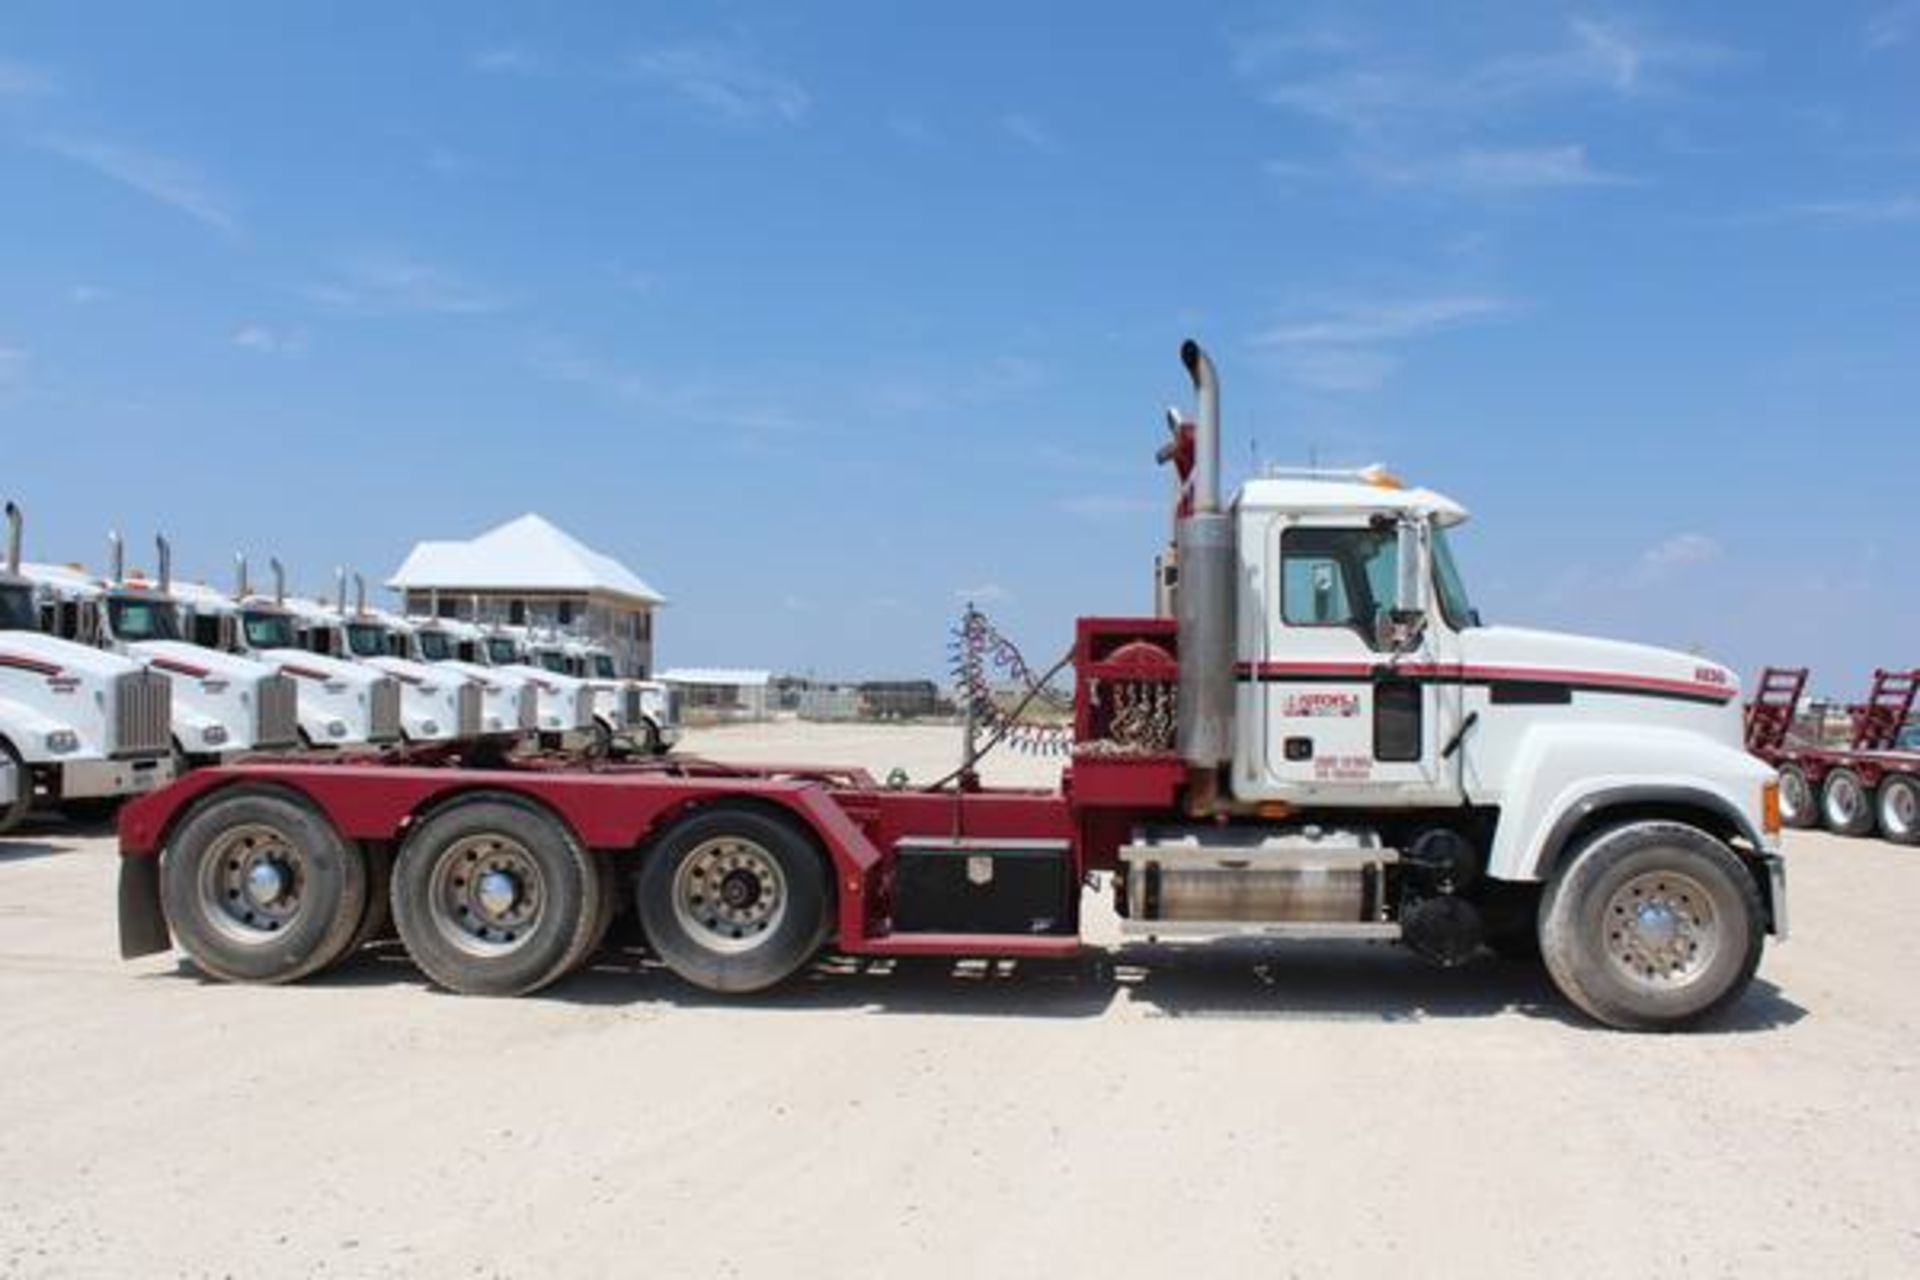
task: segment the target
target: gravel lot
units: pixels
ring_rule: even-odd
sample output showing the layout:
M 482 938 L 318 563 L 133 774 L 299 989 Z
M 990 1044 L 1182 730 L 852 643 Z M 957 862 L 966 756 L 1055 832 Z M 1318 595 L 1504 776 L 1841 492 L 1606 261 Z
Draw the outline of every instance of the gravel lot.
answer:
M 1574 1020 L 1536 969 L 1493 960 L 1440 973 L 1390 947 L 1139 948 L 1043 966 L 829 963 L 786 990 L 728 1002 L 690 991 L 629 947 L 535 999 L 486 1002 L 437 994 L 389 947 L 292 989 L 211 985 L 168 956 L 125 965 L 114 949 L 114 851 L 108 834 L 51 827 L 0 844 L 0 1275 L 432 1276 L 1164 1273 L 1343 1275 L 1920 1275 L 1920 996 L 1905 908 L 1920 884 L 1920 852 L 1796 833 L 1789 843 L 1794 940 L 1768 953 L 1759 980 L 1731 1019 L 1710 1031 L 1665 1038 L 1606 1033 Z M 690 748 L 738 759 L 811 758 L 939 774 L 954 754 L 952 730 L 776 726 L 701 733 Z M 1055 766 L 1011 756 L 989 770 L 996 780 L 1048 779 Z

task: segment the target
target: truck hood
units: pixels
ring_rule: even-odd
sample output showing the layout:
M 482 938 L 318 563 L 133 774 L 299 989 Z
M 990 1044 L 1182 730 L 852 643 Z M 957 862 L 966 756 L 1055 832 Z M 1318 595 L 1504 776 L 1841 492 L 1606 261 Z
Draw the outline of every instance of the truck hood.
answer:
M 112 678 L 136 669 L 136 664 L 115 654 L 78 643 L 27 631 L 0 632 L 0 663 L 48 676 L 62 674 L 103 678 Z
M 271 668 L 250 659 L 182 642 L 157 640 L 137 642 L 128 645 L 129 652 L 149 661 L 167 674 L 197 678 L 213 677 L 231 682 L 252 682 L 272 673 Z
M 1707 658 L 1657 647 L 1550 631 L 1494 626 L 1468 629 L 1459 637 L 1462 661 L 1468 675 L 1491 679 L 1530 680 L 1671 696 L 1723 704 L 1738 699 L 1740 686 L 1735 672 Z
M 375 671 L 394 676 L 406 684 L 413 686 L 428 684 L 440 686 L 456 686 L 477 680 L 465 673 L 445 665 L 438 666 L 401 658 L 382 656 L 362 660 L 363 665 Z
M 259 656 L 289 675 L 341 682 L 355 686 L 366 686 L 383 677 L 383 673 L 359 664 L 298 649 L 274 649 L 260 651 Z

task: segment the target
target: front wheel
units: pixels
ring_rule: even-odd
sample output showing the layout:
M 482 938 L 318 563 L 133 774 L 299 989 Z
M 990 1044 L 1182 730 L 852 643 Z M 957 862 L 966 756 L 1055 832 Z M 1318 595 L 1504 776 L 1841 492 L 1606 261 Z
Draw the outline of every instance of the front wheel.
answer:
M 1753 977 L 1763 946 L 1763 910 L 1755 880 L 1730 847 L 1697 828 L 1675 822 L 1635 822 L 1604 831 L 1580 848 L 1548 887 L 1541 905 L 1540 929 L 1543 957 L 1556 985 L 1573 1004 L 1605 1025 L 1628 1030 L 1674 1030 L 1705 1020 L 1738 999 Z
M 649 942 L 665 963 L 682 979 L 714 992 L 745 993 L 769 988 L 796 973 L 814 954 L 827 936 L 830 895 L 822 859 L 808 840 L 788 821 L 751 809 L 720 808 L 697 814 L 673 826 L 646 858 L 637 884 L 637 908 Z

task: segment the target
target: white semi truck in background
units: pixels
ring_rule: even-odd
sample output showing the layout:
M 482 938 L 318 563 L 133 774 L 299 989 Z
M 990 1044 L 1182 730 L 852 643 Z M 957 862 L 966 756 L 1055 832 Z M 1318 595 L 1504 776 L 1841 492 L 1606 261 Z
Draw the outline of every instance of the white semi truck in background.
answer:
M 363 582 L 359 582 L 359 602 L 352 613 L 344 618 L 341 629 L 349 651 L 363 659 L 382 654 L 433 670 L 450 672 L 473 683 L 480 691 L 481 733 L 485 738 L 515 742 L 539 733 L 540 692 L 533 680 L 472 662 L 438 656 L 455 650 L 446 634 L 435 632 L 425 652 L 416 634 L 418 629 L 412 620 L 365 605 Z
M 34 584 L 21 574 L 22 514 L 11 501 L 6 505 L 7 535 L 4 569 L 0 569 L 0 834 L 20 826 L 38 802 L 59 808 L 70 817 L 91 817 L 107 811 L 125 797 L 156 789 L 174 777 L 171 743 L 171 689 L 167 678 L 136 661 L 42 633 Z
M 105 581 L 76 566 L 22 565 L 21 575 L 35 586 L 45 631 L 80 644 L 107 650 L 147 664 L 170 680 L 171 739 L 176 770 L 241 754 L 298 746 L 297 691 L 294 681 L 266 665 L 184 641 L 176 602 L 171 595 L 170 555 L 163 538 L 158 540 L 160 580 L 156 583 L 126 577 L 123 545 L 116 534 L 111 540 L 111 580 Z
M 600 736 L 591 691 L 583 681 L 526 663 L 515 640 L 464 620 L 433 616 L 409 620 L 416 657 L 423 661 L 477 666 L 501 677 L 525 681 L 538 692 L 536 729 L 547 746 L 578 747 L 592 745 Z
M 299 730 L 308 747 L 382 747 L 400 743 L 403 728 L 401 682 L 392 676 L 348 660 L 311 653 L 300 645 L 297 616 L 287 605 L 284 570 L 277 558 L 271 561 L 275 591 L 270 599 L 251 592 L 244 557 L 238 557 L 236 589 L 231 597 L 206 586 L 187 586 L 180 591 L 183 620 L 198 642 L 268 664 L 299 682 Z
M 620 677 L 613 655 L 604 648 L 578 637 L 564 635 L 531 639 L 529 646 L 531 660 L 541 667 L 587 681 L 594 692 L 596 717 L 611 728 L 616 747 L 650 756 L 667 754 L 678 743 L 682 732 L 677 699 L 662 682 Z

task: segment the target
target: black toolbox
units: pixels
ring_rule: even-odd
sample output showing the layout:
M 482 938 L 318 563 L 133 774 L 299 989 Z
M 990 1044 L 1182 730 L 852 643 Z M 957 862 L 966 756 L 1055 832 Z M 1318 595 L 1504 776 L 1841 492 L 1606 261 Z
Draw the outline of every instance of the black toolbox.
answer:
M 1078 885 L 1072 873 L 1070 845 L 1065 840 L 912 839 L 897 842 L 893 904 L 893 931 L 897 933 L 1072 935 L 1077 929 Z

